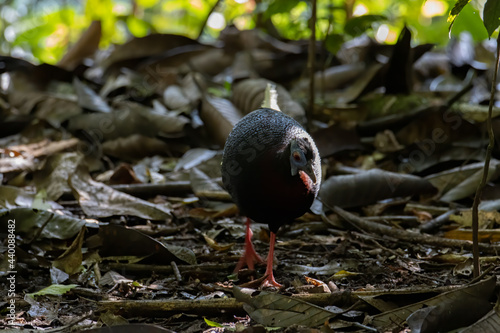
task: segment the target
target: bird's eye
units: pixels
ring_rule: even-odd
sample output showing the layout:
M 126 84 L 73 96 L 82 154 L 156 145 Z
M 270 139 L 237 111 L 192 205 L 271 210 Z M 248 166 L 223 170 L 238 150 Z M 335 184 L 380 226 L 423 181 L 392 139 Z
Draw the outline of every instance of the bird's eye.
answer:
M 297 162 L 301 160 L 301 156 L 300 153 L 296 152 L 294 152 L 293 155 L 294 160 L 297 161 Z

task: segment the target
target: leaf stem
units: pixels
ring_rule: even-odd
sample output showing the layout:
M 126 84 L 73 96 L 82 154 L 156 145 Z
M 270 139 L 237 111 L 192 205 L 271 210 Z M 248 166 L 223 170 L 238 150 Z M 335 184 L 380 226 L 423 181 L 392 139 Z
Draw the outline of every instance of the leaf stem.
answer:
M 309 86 L 309 106 L 306 112 L 306 116 L 307 120 L 306 129 L 310 131 L 311 122 L 312 118 L 312 114 L 314 110 L 315 100 L 315 89 L 314 74 L 315 68 L 316 46 L 316 22 L 317 4 L 317 0 L 311 0 L 312 7 L 311 11 L 310 28 L 311 36 L 310 36 L 308 53 L 308 62 Z
M 488 112 L 487 127 L 489 141 L 487 146 L 482 178 L 480 183 L 476 191 L 472 208 L 472 230 L 473 252 L 473 275 L 476 279 L 480 274 L 479 249 L 478 238 L 478 231 L 479 225 L 478 212 L 478 208 L 482 192 L 486 184 L 488 178 L 489 166 L 494 145 L 494 134 L 492 126 L 492 110 L 495 98 L 497 75 L 499 67 L 500 49 L 500 33 L 497 39 L 497 47 L 495 67 L 491 86 L 489 106 Z

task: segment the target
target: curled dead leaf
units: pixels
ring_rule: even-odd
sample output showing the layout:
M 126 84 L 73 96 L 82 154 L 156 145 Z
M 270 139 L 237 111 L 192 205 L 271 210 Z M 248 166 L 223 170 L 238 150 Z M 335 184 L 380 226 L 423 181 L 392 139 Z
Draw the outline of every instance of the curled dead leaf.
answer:
M 281 111 L 295 119 L 301 123 L 303 123 L 305 119 L 305 111 L 300 104 L 293 100 L 289 92 L 282 86 L 266 79 L 249 79 L 238 82 L 233 88 L 233 97 L 232 99 L 236 107 L 240 109 L 245 114 L 260 108 L 264 100 L 265 92 L 268 83 L 275 85 L 278 93 L 278 104 L 281 110 Z

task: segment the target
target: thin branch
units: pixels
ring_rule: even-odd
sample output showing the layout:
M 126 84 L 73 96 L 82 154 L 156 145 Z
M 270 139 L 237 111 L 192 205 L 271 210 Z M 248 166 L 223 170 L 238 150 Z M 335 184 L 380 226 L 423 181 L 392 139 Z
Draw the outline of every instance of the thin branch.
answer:
M 418 244 L 423 244 L 440 247 L 447 247 L 455 249 L 468 250 L 472 250 L 472 244 L 470 241 L 451 239 L 423 234 L 406 230 L 393 228 L 393 227 L 369 221 L 364 218 L 355 215 L 336 206 L 332 207 L 329 207 L 331 210 L 357 229 L 365 232 L 393 238 L 402 241 Z M 482 243 L 478 245 L 482 252 L 496 254 L 500 249 L 500 245 Z
M 210 10 L 208 14 L 205 18 L 205 19 L 202 23 L 199 34 L 198 35 L 197 40 L 199 40 L 203 34 L 205 28 L 207 24 L 209 18 L 211 14 L 215 12 L 216 8 L 218 7 L 221 0 L 217 0 Z
M 472 228 L 473 250 L 473 275 L 476 279 L 480 274 L 479 249 L 478 230 L 479 223 L 478 212 L 478 208 L 482 192 L 486 184 L 488 176 L 489 168 L 492 152 L 494 145 L 494 134 L 492 126 L 492 113 L 496 90 L 497 75 L 499 67 L 500 49 L 500 33 L 497 39 L 497 50 L 494 74 L 492 79 L 488 113 L 487 126 L 489 141 L 486 152 L 482 178 L 480 183 L 476 191 L 472 208 Z
M 317 2 L 316 0 L 312 0 L 312 9 L 310 23 L 310 29 L 311 33 L 309 43 L 308 68 L 309 80 L 309 105 L 308 109 L 306 113 L 307 121 L 307 126 L 309 130 L 310 128 L 312 118 L 312 114 L 314 110 L 315 98 L 315 92 L 314 71 L 315 67 L 316 45 L 316 22 Z

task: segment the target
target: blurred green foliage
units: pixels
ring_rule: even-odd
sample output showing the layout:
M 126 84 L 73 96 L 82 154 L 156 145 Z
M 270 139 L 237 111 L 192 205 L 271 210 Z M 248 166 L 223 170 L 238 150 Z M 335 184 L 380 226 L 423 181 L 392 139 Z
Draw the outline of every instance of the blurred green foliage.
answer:
M 133 36 L 140 37 L 153 33 L 174 33 L 205 41 L 214 40 L 226 24 L 234 24 L 240 29 L 250 29 L 258 26 L 269 28 L 264 22 L 271 22 L 281 36 L 288 39 L 301 39 L 309 37 L 310 0 L 101 0 L 0 0 L 4 2 L 0 9 L 0 53 L 21 57 L 34 62 L 56 63 L 89 25 L 94 20 L 101 20 L 103 29 L 100 48 L 105 48 L 114 43 L 122 43 Z M 317 29 L 317 38 L 327 41 L 330 49 L 334 50 L 344 41 L 366 32 L 379 41 L 393 43 L 402 27 L 406 24 L 411 28 L 416 43 L 433 43 L 444 45 L 449 41 L 447 16 L 457 0 L 318 0 Z M 475 40 L 484 40 L 488 35 L 480 17 L 485 0 L 474 0 L 463 8 L 453 26 L 451 34 L 455 35 L 465 30 L 470 32 Z

